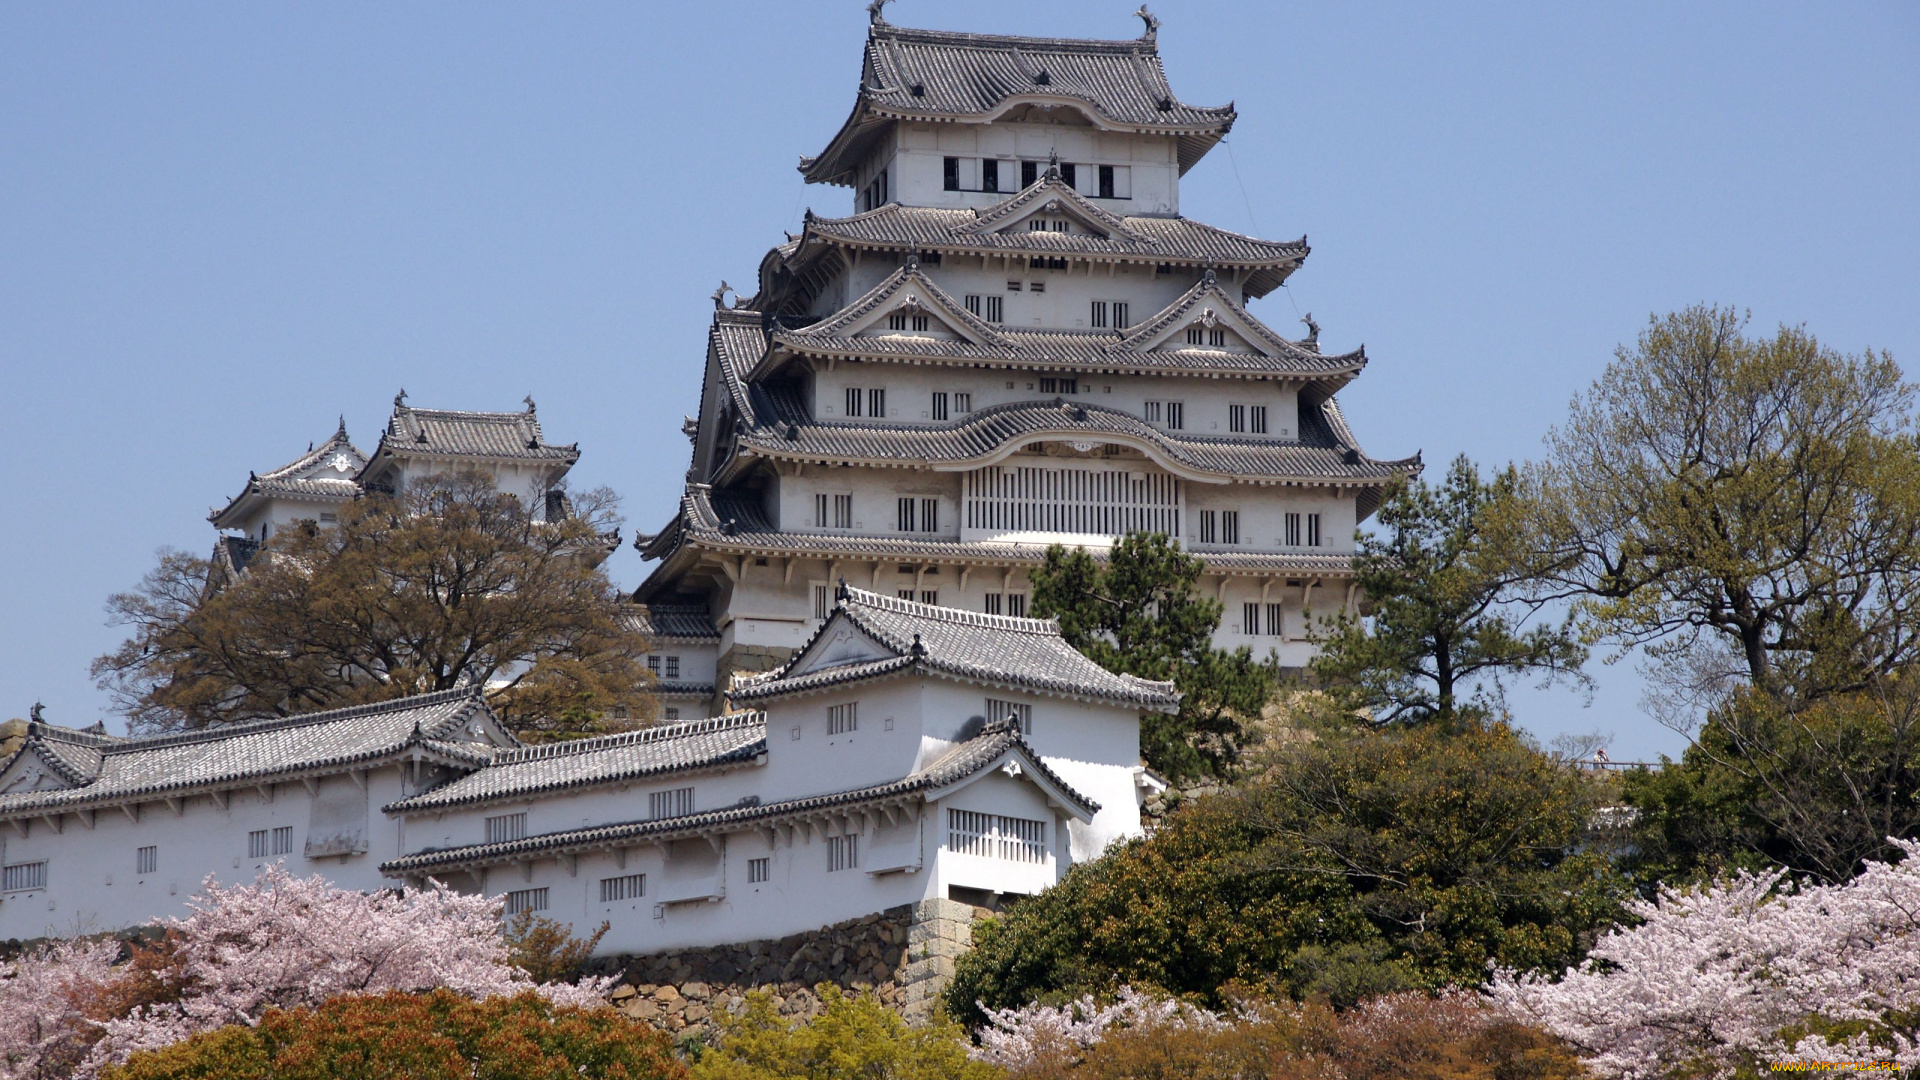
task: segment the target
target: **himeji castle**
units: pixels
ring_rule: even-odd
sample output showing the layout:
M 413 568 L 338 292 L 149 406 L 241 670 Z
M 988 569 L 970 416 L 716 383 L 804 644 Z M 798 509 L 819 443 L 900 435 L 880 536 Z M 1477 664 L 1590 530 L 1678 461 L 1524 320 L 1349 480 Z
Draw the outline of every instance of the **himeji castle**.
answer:
M 1352 606 L 1351 538 L 1391 482 L 1419 464 L 1368 457 L 1343 418 L 1335 394 L 1365 367 L 1363 352 L 1326 353 L 1310 320 L 1304 340 L 1281 335 L 1247 311 L 1303 265 L 1307 243 L 1252 239 L 1181 216 L 1179 181 L 1232 128 L 1234 108 L 1185 105 L 1169 87 L 1157 50 L 1157 20 L 1142 11 L 1146 34 L 1130 41 L 1043 39 L 901 29 L 874 10 L 852 112 L 818 155 L 800 160 L 805 181 L 851 189 L 853 214 L 807 219 L 762 259 L 753 296 L 716 297 L 698 415 L 685 421 L 693 456 L 678 514 L 637 546 L 657 567 L 633 595 L 665 626 L 705 620 L 704 636 L 681 632 L 674 646 L 684 682 L 713 680 L 716 711 L 731 674 L 775 667 L 823 623 L 841 578 L 876 592 L 990 614 L 1024 615 L 1032 571 L 1052 542 L 1101 549 L 1129 531 L 1165 532 L 1207 561 L 1202 586 L 1225 605 L 1219 641 L 1299 666 L 1311 656 L 1307 616 Z
M 1302 266 L 1306 243 L 1260 241 L 1181 217 L 1178 182 L 1231 128 L 1234 109 L 1186 106 L 1167 86 L 1150 14 L 1144 36 L 1127 42 L 1037 39 L 897 29 L 875 5 L 853 111 L 819 155 L 801 160 L 805 180 L 852 189 L 853 214 L 807 220 L 762 259 L 753 296 L 716 295 L 698 416 L 686 421 L 692 459 L 677 515 L 637 545 L 657 565 L 622 608 L 648 637 L 665 723 L 627 733 L 533 747 L 517 742 L 476 687 L 333 711 L 130 739 L 34 721 L 0 774 L 0 939 L 111 930 L 178 913 L 204 877 L 241 882 L 276 860 L 358 890 L 437 882 L 591 930 L 608 922 L 602 952 L 642 953 L 778 937 L 911 904 L 996 904 L 1039 891 L 1120 839 L 1142 835 L 1140 803 L 1159 783 L 1140 766 L 1140 718 L 1180 707 L 1173 686 L 1104 671 L 1029 612 L 1030 573 L 1053 542 L 1103 550 L 1129 531 L 1165 532 L 1206 559 L 1203 587 L 1226 605 L 1220 640 L 1300 665 L 1310 654 L 1305 614 L 1352 606 L 1352 532 L 1417 460 L 1381 461 L 1362 452 L 1335 400 L 1366 359 L 1274 332 L 1246 309 Z M 548 442 L 533 410 L 483 414 L 415 409 L 402 394 L 370 455 L 339 431 L 215 509 L 214 578 L 238 576 L 278 528 L 332 520 L 346 501 L 448 472 L 483 472 L 542 517 L 569 513 L 562 483 L 580 448 Z

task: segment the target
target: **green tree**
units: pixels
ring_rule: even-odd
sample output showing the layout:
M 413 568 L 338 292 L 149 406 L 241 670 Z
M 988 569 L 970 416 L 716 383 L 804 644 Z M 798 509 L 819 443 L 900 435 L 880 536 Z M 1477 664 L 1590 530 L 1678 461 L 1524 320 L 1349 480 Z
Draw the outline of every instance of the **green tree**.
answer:
M 1342 1005 L 1395 989 L 1478 983 L 1492 960 L 1515 968 L 1555 971 L 1578 959 L 1595 930 L 1617 915 L 1622 887 L 1602 856 L 1580 850 L 1598 794 L 1587 781 L 1503 726 L 1464 719 L 1450 732 L 1436 725 L 1389 729 L 1333 728 L 1271 750 L 1263 772 L 1237 788 L 1178 809 L 1158 833 L 1073 868 L 1059 885 L 974 928 L 974 949 L 962 958 L 946 999 L 953 1013 L 978 1023 L 977 1002 L 1002 1008 L 1134 984 L 1219 1002 L 1223 985 L 1274 981 L 1295 996 L 1324 995 Z
M 1483 693 L 1473 704 L 1482 712 L 1498 698 L 1503 677 L 1535 674 L 1584 682 L 1585 649 L 1567 627 L 1522 627 L 1533 608 L 1516 603 L 1513 559 L 1501 542 L 1514 507 L 1518 476 L 1511 468 L 1486 481 L 1469 459 L 1459 457 L 1438 486 L 1419 480 L 1395 487 L 1378 512 L 1379 533 L 1362 533 L 1354 560 L 1355 581 L 1372 609 L 1364 620 L 1340 616 L 1324 624 L 1312 669 L 1316 682 L 1347 709 L 1365 712 L 1375 723 L 1453 721 L 1469 689 Z
M 613 1010 L 556 1008 L 532 993 L 475 1002 L 442 989 L 428 994 L 393 993 L 335 998 L 316 1010 L 269 1011 L 257 1027 L 229 1026 L 163 1048 L 134 1054 L 124 1065 L 105 1070 L 102 1080 L 372 1080 L 401 1077 L 418 1080 L 685 1080 L 686 1068 L 672 1058 L 670 1042 L 659 1030 L 633 1023 Z
M 325 709 L 477 684 L 501 687 L 493 702 L 517 733 L 535 740 L 621 728 L 653 708 L 648 675 L 639 663 L 648 643 L 618 618 L 615 589 L 600 567 L 613 521 L 611 496 L 600 492 L 578 500 L 578 513 L 558 522 L 539 521 L 485 478 L 472 474 L 417 482 L 398 498 L 376 494 L 341 506 L 336 526 L 283 529 L 264 545 L 238 579 L 211 588 L 207 562 L 169 551 L 136 591 L 112 597 L 108 610 L 133 632 L 119 649 L 94 661 L 94 673 L 139 729 L 165 730 Z
M 1739 868 L 1758 870 L 1779 866 L 1832 884 L 1850 879 L 1866 860 L 1891 861 L 1900 856 L 1887 839 L 1920 837 L 1920 690 L 1911 674 L 1901 673 L 1863 691 L 1830 695 L 1812 703 L 1782 702 L 1749 688 L 1733 692 L 1713 710 L 1681 760 L 1659 771 L 1638 771 L 1625 777 L 1623 798 L 1638 810 L 1628 867 L 1643 881 L 1702 879 Z
M 1142 756 L 1152 768 L 1175 781 L 1228 773 L 1239 758 L 1243 717 L 1259 715 L 1274 687 L 1274 669 L 1255 660 L 1246 646 L 1231 652 L 1215 649 L 1211 638 L 1221 619 L 1221 605 L 1194 592 L 1205 561 L 1184 551 L 1164 534 L 1131 533 L 1114 546 L 1104 566 L 1083 548 L 1049 547 L 1043 565 L 1033 572 L 1033 610 L 1037 616 L 1058 619 L 1065 640 L 1107 670 L 1173 682 L 1184 697 L 1177 715 L 1152 714 L 1142 722 Z
M 1842 355 L 1799 328 L 1782 327 L 1770 337 L 1748 338 L 1743 315 L 1716 307 L 1694 307 L 1652 320 L 1633 348 L 1624 348 L 1548 439 L 1548 456 L 1528 471 L 1529 511 L 1523 547 L 1534 555 L 1535 598 L 1571 598 L 1587 631 L 1625 647 L 1645 646 L 1671 682 L 1710 702 L 1736 681 L 1783 700 L 1856 690 L 1913 662 L 1919 642 L 1911 617 L 1920 598 L 1920 451 L 1913 422 L 1914 390 L 1887 353 Z
M 738 1013 L 719 1012 L 715 1016 L 718 1033 L 714 1046 L 700 1056 L 693 1069 L 695 1080 L 991 1080 L 1000 1070 L 969 1060 L 964 1030 L 946 1019 L 922 1026 L 908 1026 L 899 1014 L 881 1004 L 869 991 L 851 996 L 824 982 L 816 987 L 823 1011 L 805 1022 L 793 1022 L 778 1014 L 767 991 L 748 993 L 745 1007 Z

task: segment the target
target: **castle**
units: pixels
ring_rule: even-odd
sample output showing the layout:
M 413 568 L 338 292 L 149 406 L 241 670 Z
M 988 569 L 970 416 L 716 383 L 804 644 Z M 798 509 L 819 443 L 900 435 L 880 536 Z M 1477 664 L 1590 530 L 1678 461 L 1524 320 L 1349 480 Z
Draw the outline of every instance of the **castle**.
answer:
M 927 900 L 990 904 L 1039 891 L 1116 841 L 1141 834 L 1140 716 L 1179 708 L 1173 686 L 1104 671 L 1066 644 L 1054 622 L 1026 617 L 1031 572 L 1051 542 L 1105 549 L 1129 530 L 1166 532 L 1206 560 L 1204 586 L 1227 607 L 1219 641 L 1303 664 L 1307 613 L 1352 607 L 1351 536 L 1393 480 L 1418 466 L 1362 453 L 1334 398 L 1365 360 L 1278 335 L 1246 310 L 1300 267 L 1308 247 L 1232 234 L 1179 216 L 1179 180 L 1232 126 L 1233 109 L 1185 106 L 1172 95 L 1157 55 L 1155 19 L 1134 41 L 1037 40 L 891 27 L 875 5 L 853 114 L 802 175 L 855 191 L 855 214 L 816 218 L 762 259 L 756 294 L 716 303 L 685 491 L 675 517 L 635 543 L 656 566 L 625 606 L 652 645 L 666 723 L 635 732 L 543 746 L 520 746 L 474 687 L 336 711 L 131 739 L 34 723 L 0 775 L 0 939 L 111 929 L 178 912 L 202 878 L 246 879 L 275 859 L 360 890 L 437 881 L 583 927 L 611 924 L 602 950 L 636 953 L 770 937 Z M 343 501 L 447 471 L 483 471 L 542 517 L 568 513 L 562 482 L 580 450 L 547 442 L 534 412 L 447 413 L 407 406 L 403 394 L 371 455 L 339 432 L 215 509 L 214 575 L 238 575 L 276 528 L 329 521 Z

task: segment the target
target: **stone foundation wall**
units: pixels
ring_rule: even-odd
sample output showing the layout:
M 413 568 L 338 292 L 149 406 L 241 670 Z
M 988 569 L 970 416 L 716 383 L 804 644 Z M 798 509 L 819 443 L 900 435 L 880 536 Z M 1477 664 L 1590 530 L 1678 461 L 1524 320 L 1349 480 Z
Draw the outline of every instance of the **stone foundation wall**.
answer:
M 849 989 L 872 988 L 879 1000 L 915 1024 L 928 1021 L 960 955 L 970 946 L 974 907 L 939 898 L 901 907 L 785 938 L 639 956 L 604 957 L 594 962 L 595 974 L 625 973 L 612 1002 L 629 1016 L 688 1038 L 709 1030 L 715 1011 L 739 1007 L 748 991 L 769 990 L 781 1014 L 806 1019 L 820 1008 L 813 986 L 825 982 Z
M 727 696 L 734 674 L 755 674 L 771 670 L 785 664 L 792 656 L 795 650 L 785 647 L 736 644 L 717 660 L 716 673 L 716 693 L 711 705 L 714 715 L 720 715 L 730 708 Z

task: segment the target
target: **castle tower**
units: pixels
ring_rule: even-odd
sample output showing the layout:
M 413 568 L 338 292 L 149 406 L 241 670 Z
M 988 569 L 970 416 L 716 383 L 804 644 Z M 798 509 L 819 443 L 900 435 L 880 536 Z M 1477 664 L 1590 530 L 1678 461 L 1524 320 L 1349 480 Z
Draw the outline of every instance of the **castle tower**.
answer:
M 851 215 L 814 216 L 762 259 L 755 295 L 716 300 L 699 415 L 685 424 L 693 456 L 678 514 L 636 546 L 659 565 L 633 595 L 640 604 L 704 605 L 714 625 L 716 684 L 782 660 L 830 615 L 835 581 L 915 600 L 1009 615 L 1025 614 L 1032 570 L 1052 542 L 1103 549 L 1131 530 L 1166 532 L 1208 563 L 1200 585 L 1226 605 L 1218 641 L 1299 666 L 1311 657 L 1305 616 L 1352 606 L 1351 539 L 1391 481 L 1420 465 L 1366 456 L 1345 422 L 1334 395 L 1365 367 L 1364 352 L 1322 353 L 1311 318 L 1305 340 L 1285 338 L 1245 307 L 1280 286 L 1307 258 L 1307 243 L 1257 240 L 1180 216 L 1179 181 L 1232 127 L 1235 109 L 1191 107 L 1173 96 L 1157 54 L 1157 19 L 1134 41 L 1061 40 L 911 30 L 888 25 L 875 5 L 854 110 L 823 151 L 799 163 L 806 181 L 851 189 Z

